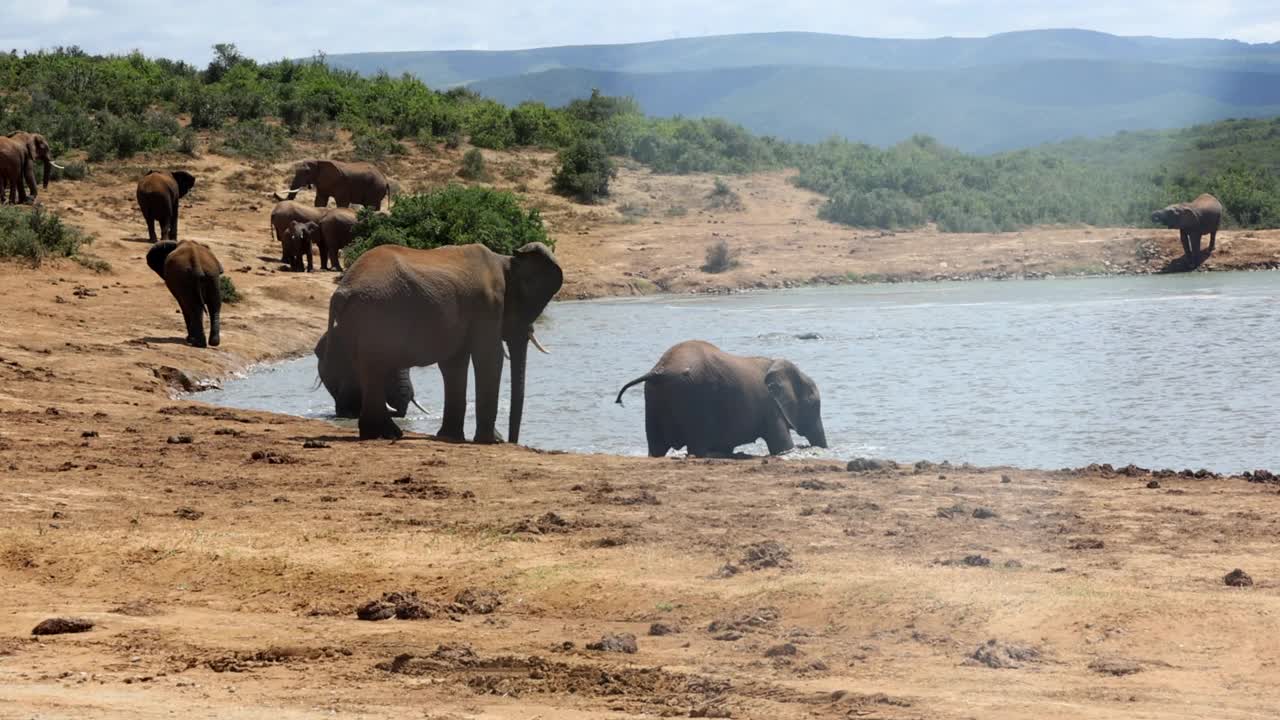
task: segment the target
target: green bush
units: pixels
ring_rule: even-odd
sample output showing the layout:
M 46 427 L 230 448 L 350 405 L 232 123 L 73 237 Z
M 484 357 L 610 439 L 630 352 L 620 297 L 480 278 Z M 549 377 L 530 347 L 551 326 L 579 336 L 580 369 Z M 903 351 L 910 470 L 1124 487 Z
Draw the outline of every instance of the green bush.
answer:
M 54 168 L 51 180 L 62 180 L 77 181 L 82 180 L 89 175 L 89 167 L 85 162 L 76 160 L 62 162 L 63 168 L 61 169 Z
M 593 203 L 609 195 L 609 183 L 618 173 L 603 144 L 598 141 L 587 140 L 577 142 L 559 154 L 560 166 L 553 174 L 552 185 L 556 192 L 584 203 Z
M 475 181 L 487 181 L 490 177 L 482 152 L 476 148 L 472 148 L 463 154 L 462 165 L 459 174 L 464 178 Z
M 508 111 L 500 104 L 486 99 L 474 104 L 467 116 L 465 128 L 474 146 L 490 149 L 503 149 L 515 143 L 515 135 Z
M 178 139 L 178 151 L 183 154 L 192 157 L 198 157 L 198 135 L 194 130 L 188 127 L 183 129 L 179 134 Z
M 354 152 L 355 157 L 361 160 L 378 163 L 383 161 L 389 156 L 406 154 L 407 149 L 388 132 L 379 130 L 368 130 L 357 133 L 353 138 Z
M 221 301 L 228 304 L 234 304 L 238 303 L 243 299 L 243 295 L 239 292 L 231 278 L 224 274 L 219 276 L 219 290 Z
M 700 267 L 702 271 L 711 274 L 716 274 L 728 271 L 739 265 L 738 254 L 735 250 L 731 249 L 726 240 L 722 239 L 707 247 L 704 264 Z
M 362 209 L 353 242 L 344 250 L 349 263 L 375 246 L 390 244 L 426 249 L 449 245 L 480 243 L 499 253 L 508 254 L 528 243 L 537 241 L 553 246 L 537 210 L 524 211 L 514 194 L 480 186 L 467 187 L 454 184 L 429 193 L 400 197 L 387 215 Z
M 6 206 L 0 208 L 0 257 L 25 259 L 37 265 L 47 258 L 68 257 L 76 256 L 81 246 L 91 241 L 77 229 L 64 225 L 58 215 L 38 207 L 33 208 Z
M 243 157 L 262 160 L 276 160 L 288 153 L 292 147 L 288 133 L 285 129 L 257 120 L 240 121 L 227 129 L 221 143 L 215 146 L 215 151 L 222 155 Z

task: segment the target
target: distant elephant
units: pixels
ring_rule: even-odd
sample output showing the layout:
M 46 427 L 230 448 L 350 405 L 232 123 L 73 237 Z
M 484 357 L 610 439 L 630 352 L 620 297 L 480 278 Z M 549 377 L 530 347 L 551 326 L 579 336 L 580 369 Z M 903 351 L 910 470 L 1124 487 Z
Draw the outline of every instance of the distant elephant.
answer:
M 442 424 L 438 438 L 463 441 L 469 365 L 474 367 L 476 380 L 476 443 L 502 442 L 495 428 L 505 341 L 512 361 L 509 439 L 518 443 L 524 401 L 527 349 L 533 335 L 532 324 L 561 287 L 564 275 L 553 253 L 542 243 L 530 243 L 517 250 L 513 256 L 498 255 L 479 243 L 422 250 L 393 245 L 381 245 L 364 253 L 348 268 L 330 301 L 328 325 L 329 351 L 319 367 L 321 377 L 334 375 L 330 360 L 351 357 L 361 391 L 360 439 L 399 438 L 403 434 L 389 416 L 385 402 L 387 377 L 394 369 L 440 364 L 445 392 Z
M 335 200 L 337 207 L 347 207 L 354 203 L 379 209 L 389 190 L 388 180 L 378 168 L 369 163 L 311 159 L 302 161 L 296 168 L 286 195 L 275 194 L 277 200 L 293 200 L 301 188 L 315 186 L 315 207 L 327 207 L 330 196 Z
M 24 174 L 32 199 L 37 196 L 38 192 L 34 167 L 37 160 L 43 163 L 42 188 L 47 189 L 53 168 L 66 169 L 52 160 L 50 146 L 43 134 L 14 131 L 9 134 L 9 138 L 23 145 L 26 151 L 27 163 Z
M 330 211 L 329 209 L 311 206 L 291 200 L 285 200 L 278 203 L 273 207 L 270 218 L 271 229 L 274 236 L 281 244 L 282 253 L 281 262 L 288 264 L 292 267 L 297 267 L 286 246 L 286 233 L 295 221 L 319 223 Z
M 792 429 L 808 439 L 813 446 L 827 448 L 817 384 L 788 360 L 759 357 L 742 357 L 726 353 L 708 342 L 693 340 L 679 343 L 665 352 L 650 372 L 625 384 L 615 400 L 622 405 L 622 395 L 632 386 L 644 382 L 646 429 L 649 456 L 664 457 L 670 449 L 688 448 L 689 456 L 731 456 L 736 447 L 764 438 L 772 455 L 793 449 Z
M 8 195 L 8 203 L 27 203 L 27 194 L 24 182 L 28 164 L 25 147 L 21 143 L 6 137 L 0 137 L 0 203 L 5 202 L 6 190 Z
M 343 418 L 354 418 L 359 416 L 361 405 L 360 387 L 349 355 L 339 358 L 326 358 L 328 336 L 327 331 L 316 344 L 314 353 L 318 360 L 318 367 L 324 368 L 326 373 L 321 375 L 321 381 L 335 402 L 335 416 Z M 405 417 L 410 403 L 425 411 L 415 400 L 409 368 L 399 368 L 391 371 L 387 376 L 385 402 L 392 410 L 391 416 L 401 418 Z
M 320 236 L 320 226 L 314 221 L 304 222 L 295 220 L 285 232 L 282 242 L 284 249 L 284 254 L 288 259 L 291 269 L 297 272 L 303 271 L 303 259 L 305 256 L 305 269 L 308 273 L 313 271 L 312 242 Z M 322 255 L 323 259 L 323 248 L 321 248 Z
M 147 265 L 161 277 L 181 308 L 187 330 L 187 342 L 199 348 L 207 347 L 203 326 L 203 316 L 206 308 L 209 316 L 208 345 L 217 347 L 220 343 L 220 279 L 223 269 L 217 258 L 207 246 L 194 241 L 163 241 L 152 246 L 146 255 Z
M 195 177 L 184 171 L 163 171 L 151 170 L 139 180 L 136 192 L 137 201 L 146 221 L 150 238 L 153 243 L 157 241 L 155 226 L 159 222 L 161 229 L 161 239 L 177 241 L 178 237 L 179 200 L 191 191 L 196 181 Z
M 1207 254 L 1212 254 L 1216 246 L 1216 234 L 1219 228 L 1224 208 L 1217 198 L 1209 194 L 1202 194 L 1191 202 L 1174 204 L 1152 213 L 1151 218 L 1154 223 L 1161 224 L 1168 228 L 1177 228 L 1180 232 L 1180 239 L 1186 256 L 1196 263 L 1200 262 L 1201 237 L 1206 233 L 1211 237 Z
M 321 251 L 322 269 L 341 270 L 340 257 L 340 251 L 352 242 L 357 219 L 356 212 L 346 208 L 337 208 L 329 211 L 319 223 L 320 234 L 317 243 Z

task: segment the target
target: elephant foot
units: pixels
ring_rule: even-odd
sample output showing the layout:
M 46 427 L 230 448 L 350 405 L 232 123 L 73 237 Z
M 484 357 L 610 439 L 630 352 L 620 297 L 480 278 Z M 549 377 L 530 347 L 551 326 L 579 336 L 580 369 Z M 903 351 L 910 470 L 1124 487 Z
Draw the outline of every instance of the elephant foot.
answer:
M 485 433 L 477 432 L 473 442 L 476 444 L 502 444 L 506 442 L 503 436 L 495 430 Z
M 189 344 L 197 348 L 206 348 L 207 346 L 206 340 L 202 337 L 188 337 L 186 340 L 188 344 Z
M 464 434 L 461 431 L 455 432 L 448 431 L 442 428 L 432 437 L 439 441 L 454 443 L 465 443 L 466 441 Z
M 403 432 L 388 416 L 368 421 L 362 417 L 358 422 L 360 440 L 382 439 L 397 440 L 403 438 Z
M 208 342 L 209 346 L 214 347 L 218 347 L 220 344 L 220 336 L 215 334 L 209 336 Z

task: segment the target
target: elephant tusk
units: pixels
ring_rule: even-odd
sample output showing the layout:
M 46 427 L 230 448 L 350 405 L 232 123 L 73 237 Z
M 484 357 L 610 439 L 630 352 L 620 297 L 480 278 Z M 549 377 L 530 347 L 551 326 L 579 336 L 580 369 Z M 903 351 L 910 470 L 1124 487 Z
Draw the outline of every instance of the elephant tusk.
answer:
M 529 339 L 532 343 L 541 353 L 546 354 L 550 354 L 548 350 L 545 349 L 537 339 L 534 333 L 531 328 L 529 335 Z
M 53 161 L 50 161 L 50 164 L 55 168 L 61 170 L 66 169 L 65 167 Z

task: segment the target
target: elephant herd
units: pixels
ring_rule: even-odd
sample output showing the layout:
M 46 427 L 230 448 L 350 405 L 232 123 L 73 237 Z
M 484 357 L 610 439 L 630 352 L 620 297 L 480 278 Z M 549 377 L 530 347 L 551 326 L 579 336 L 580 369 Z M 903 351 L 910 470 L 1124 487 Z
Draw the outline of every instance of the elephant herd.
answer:
M 561 288 L 565 275 L 553 252 L 541 243 L 531 243 L 504 257 L 479 244 L 419 250 L 388 244 L 370 249 L 344 270 L 330 299 L 327 326 L 314 348 L 321 382 L 333 398 L 339 417 L 357 417 L 360 439 L 399 439 L 403 434 L 392 418 L 404 417 L 415 398 L 408 369 L 438 364 L 444 383 L 443 421 L 436 437 L 462 442 L 469 375 L 475 373 L 476 443 L 503 442 L 496 425 L 503 361 L 510 358 L 510 409 L 506 440 L 519 442 L 529 344 L 543 351 L 533 334 L 533 324 Z M 651 370 L 621 387 L 616 402 L 634 385 L 644 384 L 646 437 L 650 456 L 659 457 L 684 447 L 692 456 L 728 456 L 738 447 L 763 437 L 772 455 L 793 449 L 793 430 L 817 447 L 827 447 L 819 391 L 813 380 L 787 359 L 734 356 L 704 341 L 690 340 L 671 347 Z M 371 164 L 308 159 L 297 165 L 286 193 L 276 193 L 270 220 L 271 233 L 281 244 L 282 261 L 297 271 L 313 269 L 311 247 L 319 247 L 322 268 L 341 272 L 340 252 L 351 240 L 358 221 L 352 203 L 380 210 L 390 188 L 386 176 Z M 145 259 L 181 306 L 189 343 L 197 347 L 220 345 L 221 264 L 208 245 L 178 240 L 180 200 L 195 187 L 196 178 L 188 172 L 151 170 L 138 181 L 136 196 L 153 244 Z M 17 132 L 0 139 L 0 201 L 23 202 L 37 194 L 34 162 L 44 162 L 44 187 L 55 164 L 43 135 Z M 1223 210 L 1220 202 L 1209 194 L 1171 206 L 1151 214 L 1152 222 L 1178 229 L 1185 254 L 1198 264 L 1202 235 L 1209 235 L 1212 253 Z M 295 201 L 299 190 L 314 187 L 313 207 Z M 203 315 L 209 316 L 209 334 L 204 334 Z

